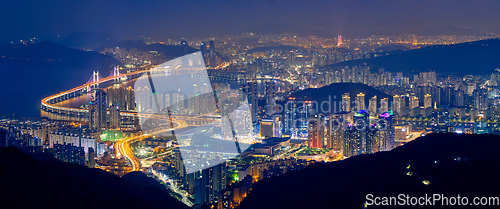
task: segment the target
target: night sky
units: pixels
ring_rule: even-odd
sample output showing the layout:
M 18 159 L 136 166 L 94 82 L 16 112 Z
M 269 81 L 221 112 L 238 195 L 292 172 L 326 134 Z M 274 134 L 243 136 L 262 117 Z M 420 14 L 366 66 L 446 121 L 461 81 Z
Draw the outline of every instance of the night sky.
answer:
M 113 37 L 128 39 L 133 39 L 143 35 L 154 38 L 175 38 L 206 37 L 247 32 L 251 27 L 269 24 L 286 24 L 305 29 L 318 30 L 333 35 L 350 35 L 392 34 L 410 32 L 418 32 L 431 28 L 449 26 L 474 28 L 482 32 L 500 32 L 500 1 L 494 0 L 339 0 L 207 0 L 144 0 L 138 1 L 120 0 L 73 0 L 21 0 L 17 1 L 1 1 L 0 26 L 2 32 L 0 36 L 0 44 L 34 36 L 47 40 L 55 39 L 58 34 L 62 37 L 74 31 L 84 31 L 107 34 Z

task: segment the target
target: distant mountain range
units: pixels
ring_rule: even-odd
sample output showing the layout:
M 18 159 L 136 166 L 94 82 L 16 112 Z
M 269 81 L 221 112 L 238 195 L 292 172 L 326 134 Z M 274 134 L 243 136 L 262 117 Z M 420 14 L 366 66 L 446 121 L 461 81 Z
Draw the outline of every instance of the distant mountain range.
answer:
M 121 63 L 113 58 L 112 57 L 103 55 L 97 52 L 85 51 L 75 49 L 45 41 L 37 43 L 24 45 L 22 44 L 0 46 L 0 64 L 8 64 L 23 65 L 28 64 L 45 65 L 72 66 L 85 67 L 98 69 L 109 68 L 113 66 L 120 65 Z
M 305 48 L 293 46 L 287 45 L 278 45 L 274 46 L 270 46 L 258 47 L 248 50 L 247 53 L 262 52 L 275 50 L 273 51 L 280 51 L 284 52 L 298 50 L 304 50 Z
M 162 185 L 140 172 L 130 173 L 121 178 L 100 169 L 93 169 L 70 163 L 64 163 L 54 159 L 50 159 L 36 160 L 13 147 L 0 148 L 0 198 L 2 208 L 98 208 L 102 209 L 109 208 L 188 208 L 187 206 L 170 196 Z
M 392 101 L 392 97 L 389 95 L 374 88 L 364 84 L 358 83 L 333 83 L 333 84 L 320 88 L 311 88 L 295 92 L 289 96 L 294 98 L 298 101 L 316 101 L 320 105 L 319 112 L 327 114 L 332 113 L 340 112 L 340 103 L 342 100 L 342 94 L 349 93 L 352 102 L 354 102 L 357 94 L 361 93 L 365 93 L 365 103 L 366 109 L 369 103 L 369 99 L 376 95 L 378 104 L 382 98 L 388 98 L 390 103 Z M 329 111 L 326 102 L 322 108 L 321 103 L 325 101 L 329 102 L 330 100 L 331 104 Z M 351 104 L 351 107 L 354 107 L 354 104 Z M 325 111 L 320 111 L 323 109 Z
M 307 36 L 312 35 L 324 38 L 330 38 L 334 36 L 329 33 L 329 32 L 321 30 L 308 28 L 304 28 L 296 25 L 290 24 L 263 24 L 261 25 L 257 25 L 251 26 L 243 30 L 243 32 L 259 34 L 284 34 L 286 33 L 295 35 L 300 36 Z
M 153 44 L 147 45 L 144 41 L 138 40 L 129 40 L 127 41 L 119 42 L 109 45 L 101 46 L 93 50 L 102 51 L 105 47 L 112 48 L 117 47 L 129 50 L 134 48 L 139 51 L 146 52 L 155 51 L 167 57 L 167 59 L 173 59 L 184 55 L 184 50 L 181 45 L 168 45 L 162 44 L 156 43 L 158 44 Z M 188 53 L 194 53 L 200 50 L 192 47 L 188 47 Z
M 57 43 L 66 46 L 73 47 L 81 49 L 97 51 L 103 51 L 104 47 L 113 48 L 117 47 L 129 50 L 134 48 L 138 50 L 143 52 L 156 51 L 164 55 L 170 59 L 176 58 L 185 54 L 181 46 L 177 45 L 151 44 L 150 46 L 141 40 L 126 40 L 110 36 L 111 35 L 89 32 L 73 32 L 66 36 L 63 40 Z M 189 53 L 193 53 L 199 50 L 189 47 Z
M 468 198 L 468 204 L 459 208 L 478 208 L 471 205 L 474 197 L 500 197 L 500 178 L 498 178 L 498 167 L 500 160 L 497 149 L 500 145 L 500 137 L 493 135 L 466 135 L 444 134 L 431 134 L 413 141 L 389 152 L 380 152 L 375 154 L 355 156 L 345 160 L 337 162 L 315 164 L 302 170 L 289 172 L 281 176 L 263 180 L 255 184 L 247 197 L 243 200 L 238 209 L 268 208 L 278 209 L 285 208 L 364 208 L 364 202 L 372 202 L 366 198 L 368 194 L 372 194 L 371 201 L 376 197 L 396 197 L 400 194 L 407 195 L 411 197 L 425 197 L 425 195 L 441 194 L 448 198 L 460 196 Z M 447 207 L 441 205 L 441 201 L 437 201 L 437 208 Z M 410 206 L 392 206 L 396 208 L 405 208 Z M 382 207 L 372 205 L 366 208 L 375 208 Z M 412 206 L 418 208 L 428 208 L 423 206 Z
M 420 49 L 405 51 L 395 51 L 386 56 L 344 62 L 333 65 L 326 66 L 327 69 L 337 69 L 346 66 L 366 65 L 370 66 L 377 71 L 380 67 L 392 72 L 415 73 L 420 72 L 435 71 L 439 74 L 445 74 L 466 75 L 470 74 L 479 75 L 486 75 L 491 74 L 493 70 L 500 67 L 500 62 L 498 58 L 500 55 L 500 39 L 488 39 L 479 41 L 449 45 L 441 45 L 431 46 Z
M 101 75 L 105 77 L 109 75 L 113 67 L 122 64 L 112 57 L 104 55 L 100 53 L 91 51 L 84 51 L 77 49 L 67 47 L 49 42 L 40 42 L 40 43 L 24 45 L 20 44 L 16 45 L 8 45 L 0 47 L 0 71 L 4 79 L 0 83 L 0 88 L 4 89 L 0 94 L 0 98 L 8 98 L 10 102 L 3 103 L 0 109 L 0 115 L 10 115 L 14 113 L 20 116 L 38 117 L 40 113 L 39 107 L 41 99 L 46 96 L 79 86 L 87 82 L 91 76 L 93 71 L 99 71 Z
M 84 49 L 92 49 L 100 46 L 107 45 L 120 41 L 120 40 L 116 38 L 106 34 L 97 33 L 89 32 L 78 32 L 76 31 L 71 33 L 64 37 L 64 39 L 59 43 L 65 46 L 67 46 Z
M 379 47 L 373 50 L 376 52 L 389 52 L 397 50 L 405 51 L 410 50 L 410 48 L 400 45 L 389 45 L 385 46 Z
M 482 32 L 478 30 L 472 28 L 468 28 L 462 27 L 460 28 L 452 26 L 443 26 L 445 27 L 435 28 L 431 28 L 423 31 L 419 33 L 419 35 L 428 36 L 450 35 L 460 35 L 464 36 L 473 35 L 480 35 Z

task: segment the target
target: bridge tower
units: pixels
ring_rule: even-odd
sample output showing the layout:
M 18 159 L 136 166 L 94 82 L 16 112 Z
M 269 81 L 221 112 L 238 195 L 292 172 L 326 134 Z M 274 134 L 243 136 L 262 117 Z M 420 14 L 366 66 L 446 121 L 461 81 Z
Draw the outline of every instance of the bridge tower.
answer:
M 99 72 L 97 71 L 93 71 L 92 78 L 91 82 L 92 84 L 91 88 L 95 88 L 95 89 L 99 88 L 99 83 L 98 83 L 100 79 Z
M 120 72 L 118 67 L 114 67 L 112 75 L 114 78 L 115 76 L 114 80 L 115 82 L 119 82 L 120 80 Z

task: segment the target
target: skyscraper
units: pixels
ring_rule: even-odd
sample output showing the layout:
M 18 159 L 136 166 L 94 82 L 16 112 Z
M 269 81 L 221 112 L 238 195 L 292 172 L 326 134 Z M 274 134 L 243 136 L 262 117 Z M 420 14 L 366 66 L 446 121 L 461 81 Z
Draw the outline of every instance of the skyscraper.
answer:
M 215 43 L 214 40 L 211 40 L 210 43 L 210 51 L 211 53 L 215 53 L 216 49 L 215 47 Z
M 366 110 L 365 107 L 365 94 L 360 92 L 361 93 L 357 94 L 356 99 L 356 109 L 357 111 L 362 110 Z
M 345 115 L 339 114 L 334 114 L 329 117 L 326 128 L 327 128 L 327 148 L 339 152 L 343 151 L 343 149 L 344 131 L 347 125 L 346 122 L 343 117 Z
M 308 147 L 313 148 L 323 148 L 323 143 L 325 127 L 324 120 L 320 115 L 315 114 L 309 118 L 308 139 Z
M 345 93 L 344 95 L 343 93 L 342 100 L 342 111 L 346 112 L 350 112 L 351 110 L 351 101 L 349 93 Z
M 89 124 L 91 128 L 96 129 L 102 128 L 107 126 L 107 112 L 108 108 L 106 98 L 106 92 L 102 89 L 95 89 L 93 97 L 91 103 L 90 101 L 89 114 Z
M 394 122 L 394 118 L 393 111 L 389 111 L 384 113 L 379 116 L 379 126 L 377 127 L 379 131 L 380 135 L 380 139 L 382 144 L 381 148 L 384 149 L 380 151 L 389 151 L 395 148 L 395 142 L 394 135 L 395 137 Z
M 182 43 L 181 44 L 183 51 L 184 55 L 186 55 L 190 52 L 188 51 L 189 49 L 188 42 L 184 40 L 180 42 Z
M 419 107 L 419 101 L 418 97 L 415 96 L 411 98 L 411 104 L 410 109 L 413 109 Z
M 126 110 L 135 110 L 136 106 L 135 101 L 135 95 L 134 90 L 131 85 L 126 89 L 125 98 L 126 106 Z
M 488 109 L 489 105 L 487 90 L 482 88 L 474 91 L 473 98 L 474 96 L 475 109 L 481 110 L 485 110 Z
M 377 112 L 377 97 L 376 95 L 372 97 L 369 101 L 369 113 L 372 114 L 376 114 Z
M 211 40 L 210 43 L 210 55 L 209 53 L 210 61 L 210 66 L 213 67 L 217 66 L 216 60 L 217 58 L 215 44 L 213 40 Z
M 393 98 L 393 110 L 399 114 L 401 114 L 402 103 L 401 99 L 402 100 L 400 96 L 398 95 L 394 95 Z
M 109 123 L 109 128 L 115 129 L 120 127 L 121 121 L 120 114 L 120 110 L 118 105 L 111 105 L 113 106 L 109 107 L 110 116 Z
M 464 91 L 460 90 L 457 90 L 455 91 L 454 106 L 461 107 L 465 106 L 465 95 Z
M 362 132 L 352 127 L 354 125 L 350 125 L 344 132 L 343 149 L 343 153 L 344 157 L 350 157 L 362 154 Z
M 298 137 L 305 138 L 307 135 L 309 126 L 308 121 L 310 115 L 314 114 L 312 109 L 312 105 L 311 103 L 306 101 L 301 104 L 303 105 L 297 105 L 297 118 L 294 122 L 296 121 L 297 129 L 298 129 L 297 134 Z
M 201 42 L 200 45 L 200 50 L 203 57 L 203 59 L 206 65 L 207 63 L 207 49 L 206 44 L 205 42 Z
M 202 54 L 202 56 L 205 56 L 207 51 L 206 50 L 206 46 L 205 42 L 201 42 L 200 45 L 200 50 Z
M 375 124 L 372 124 L 367 127 L 366 134 L 366 153 L 368 154 L 372 154 L 380 151 L 380 149 L 381 141 L 379 136 L 378 131 L 375 126 Z
M 258 112 L 258 94 L 257 81 L 249 81 L 248 84 L 249 88 L 248 97 L 248 102 L 249 100 L 252 116 L 252 122 L 255 123 L 257 122 Z
M 424 97 L 424 108 L 431 108 L 432 106 L 432 95 L 428 94 L 427 93 Z
M 265 138 L 274 137 L 274 126 L 275 128 L 274 122 L 273 120 L 263 119 L 260 123 L 260 134 L 261 138 Z
M 295 100 L 293 99 L 289 99 L 287 103 L 285 104 L 284 109 L 284 133 L 287 134 L 292 135 L 290 136 L 295 137 L 297 126 L 296 122 L 298 118 L 297 114 L 297 104 Z
M 380 108 L 380 112 L 385 112 L 389 111 L 388 104 L 389 106 L 389 103 L 388 98 L 385 98 L 381 99 L 380 103 L 381 107 Z
M 96 104 L 92 99 L 89 103 L 89 111 L 88 120 L 90 129 L 97 129 L 95 122 L 96 112 Z
M 218 193 L 223 190 L 227 188 L 227 178 L 226 180 L 227 172 L 227 166 L 225 162 L 224 163 L 213 163 L 217 165 L 203 170 L 199 174 L 195 174 L 196 181 L 195 186 L 195 203 L 202 205 L 205 204 L 212 204 L 217 202 Z M 218 162 L 218 160 L 213 161 Z
M 275 109 L 275 103 L 276 95 L 278 90 L 278 86 L 276 81 L 271 81 L 273 80 L 269 81 L 266 81 L 265 85 L 266 95 L 265 94 L 266 102 L 266 111 L 267 115 L 271 115 L 274 113 Z

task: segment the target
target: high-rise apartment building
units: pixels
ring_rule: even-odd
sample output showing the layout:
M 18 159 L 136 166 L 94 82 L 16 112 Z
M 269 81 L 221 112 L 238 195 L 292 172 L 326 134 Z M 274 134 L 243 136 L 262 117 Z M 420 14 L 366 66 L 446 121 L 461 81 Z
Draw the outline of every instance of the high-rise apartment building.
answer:
M 345 93 L 344 95 L 343 93 L 342 100 L 342 111 L 346 112 L 350 112 L 351 110 L 351 99 L 349 93 Z
M 365 107 L 365 94 L 360 92 L 361 93 L 357 94 L 355 102 L 356 102 L 356 109 L 357 111 L 362 110 L 366 110 Z
M 369 106 L 368 111 L 370 114 L 376 114 L 378 112 L 377 107 L 377 97 L 376 95 L 371 98 L 370 98 L 369 102 Z

